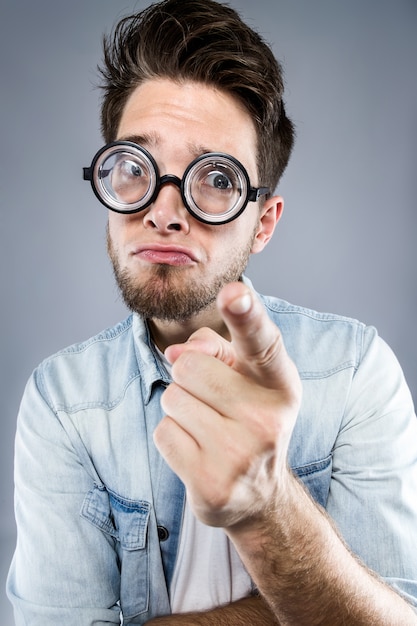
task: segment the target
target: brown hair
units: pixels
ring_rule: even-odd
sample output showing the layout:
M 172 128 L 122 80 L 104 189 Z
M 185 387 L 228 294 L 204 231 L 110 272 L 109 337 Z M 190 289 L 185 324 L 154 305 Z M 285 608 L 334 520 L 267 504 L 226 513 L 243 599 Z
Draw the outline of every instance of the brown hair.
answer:
M 294 141 L 294 126 L 286 115 L 282 97 L 284 90 L 282 68 L 261 36 L 243 22 L 237 12 L 230 7 L 212 0 L 163 0 L 136 14 L 121 19 L 110 36 L 104 36 L 104 64 L 99 68 L 103 81 L 103 96 L 101 116 L 102 133 L 106 142 L 115 141 L 122 113 L 127 100 L 136 87 L 144 81 L 153 78 L 168 78 L 176 81 L 189 80 L 205 83 L 231 94 L 242 103 L 251 116 L 255 125 L 258 142 L 258 166 L 259 184 L 268 186 L 274 190 L 288 162 Z

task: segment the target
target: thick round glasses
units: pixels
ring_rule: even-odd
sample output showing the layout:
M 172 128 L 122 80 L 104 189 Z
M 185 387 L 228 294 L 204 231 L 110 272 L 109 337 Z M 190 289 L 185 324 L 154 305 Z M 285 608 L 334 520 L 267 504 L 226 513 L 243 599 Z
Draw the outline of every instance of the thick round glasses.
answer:
M 166 184 L 174 184 L 180 189 L 183 202 L 189 213 L 202 222 L 210 224 L 223 224 L 234 220 L 243 212 L 249 201 L 257 201 L 260 196 L 270 193 L 267 187 L 251 188 L 248 175 L 242 164 L 232 156 L 221 153 L 206 153 L 193 160 L 186 169 L 182 178 L 169 174 L 160 176 L 157 164 L 151 154 L 140 145 L 126 141 L 116 141 L 105 146 L 97 152 L 89 168 L 84 168 L 84 180 L 90 180 L 95 195 L 107 208 L 120 213 L 135 213 L 145 209 L 155 201 L 162 186 Z

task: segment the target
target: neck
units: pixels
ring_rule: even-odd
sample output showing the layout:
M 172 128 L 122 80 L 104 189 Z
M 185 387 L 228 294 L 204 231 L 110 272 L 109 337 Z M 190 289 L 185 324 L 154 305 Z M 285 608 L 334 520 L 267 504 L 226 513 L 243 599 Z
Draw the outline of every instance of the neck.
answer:
M 224 338 L 229 339 L 229 334 L 227 328 L 219 314 L 216 305 L 213 305 L 189 319 L 181 321 L 168 321 L 156 319 L 148 320 L 152 338 L 157 347 L 163 352 L 170 345 L 186 342 L 192 334 L 202 327 L 206 327 L 210 328 Z

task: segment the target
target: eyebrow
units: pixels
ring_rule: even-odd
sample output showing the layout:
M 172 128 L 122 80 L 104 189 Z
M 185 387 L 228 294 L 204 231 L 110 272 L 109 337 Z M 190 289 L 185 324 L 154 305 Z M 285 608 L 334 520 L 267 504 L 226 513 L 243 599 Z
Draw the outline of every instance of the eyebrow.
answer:
M 150 132 L 141 134 L 125 135 L 118 138 L 118 141 L 128 141 L 150 149 L 153 147 L 157 147 L 161 142 L 161 136 L 156 132 Z M 216 151 L 207 147 L 202 144 L 197 144 L 193 142 L 186 142 L 185 145 L 193 159 L 205 154 Z
M 187 141 L 186 146 L 191 155 L 195 158 L 204 154 L 211 153 L 209 152 L 214 152 L 216 151 L 202 144 L 197 144 L 193 142 L 188 142 Z
M 142 134 L 126 135 L 122 136 L 117 139 L 119 141 L 128 141 L 142 146 L 148 148 L 156 146 L 160 143 L 160 139 L 159 135 L 155 132 L 156 133 L 146 133 Z

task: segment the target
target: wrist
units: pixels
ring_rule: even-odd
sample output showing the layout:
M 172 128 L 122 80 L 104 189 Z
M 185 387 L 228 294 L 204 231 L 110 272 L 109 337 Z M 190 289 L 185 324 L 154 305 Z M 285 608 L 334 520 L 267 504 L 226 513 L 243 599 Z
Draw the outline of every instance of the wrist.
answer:
M 263 506 L 259 506 L 237 523 L 224 529 L 229 538 L 234 544 L 244 561 L 263 556 L 268 551 L 272 535 L 277 545 L 297 545 L 299 541 L 304 541 L 306 526 L 312 531 L 315 527 L 319 533 L 323 532 L 323 526 L 328 528 L 329 524 L 325 514 L 312 499 L 310 495 L 286 465 L 281 475 L 274 485 L 273 492 Z M 297 528 L 299 535 L 297 539 Z

